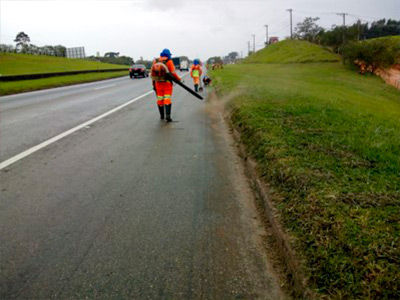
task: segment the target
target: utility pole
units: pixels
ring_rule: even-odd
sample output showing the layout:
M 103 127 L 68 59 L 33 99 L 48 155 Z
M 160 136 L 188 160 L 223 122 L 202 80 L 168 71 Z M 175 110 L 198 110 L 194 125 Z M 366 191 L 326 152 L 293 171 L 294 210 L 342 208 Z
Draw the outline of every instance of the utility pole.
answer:
M 345 18 L 347 14 L 348 16 L 348 13 L 337 13 L 337 15 L 341 15 L 343 18 L 343 45 L 345 42 L 345 33 L 346 25 Z
M 250 56 L 250 50 L 251 52 L 250 47 L 250 41 L 248 41 L 248 56 Z
M 292 24 L 292 15 L 293 9 L 287 9 L 288 12 L 289 10 L 290 16 L 290 38 L 293 39 L 293 35 Z
M 266 40 L 265 44 L 267 47 L 268 43 L 268 25 L 264 25 L 266 28 Z
M 252 35 L 253 39 L 253 53 L 255 53 L 255 35 L 254 34 Z
M 337 13 L 337 15 L 341 15 L 343 18 L 343 26 L 346 26 L 345 20 L 345 16 L 349 14 L 347 13 Z

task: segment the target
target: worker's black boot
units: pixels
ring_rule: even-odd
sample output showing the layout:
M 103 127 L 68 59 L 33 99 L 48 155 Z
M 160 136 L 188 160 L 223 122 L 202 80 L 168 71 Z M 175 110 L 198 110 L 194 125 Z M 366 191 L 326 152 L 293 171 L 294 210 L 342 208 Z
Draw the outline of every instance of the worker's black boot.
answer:
M 158 106 L 158 107 L 160 114 L 160 119 L 163 120 L 164 120 L 165 117 L 164 112 L 164 106 Z
M 198 85 L 196 83 L 194 86 L 196 92 L 198 92 Z
M 172 122 L 171 115 L 171 104 L 167 105 L 165 105 L 166 115 L 166 121 L 168 122 Z

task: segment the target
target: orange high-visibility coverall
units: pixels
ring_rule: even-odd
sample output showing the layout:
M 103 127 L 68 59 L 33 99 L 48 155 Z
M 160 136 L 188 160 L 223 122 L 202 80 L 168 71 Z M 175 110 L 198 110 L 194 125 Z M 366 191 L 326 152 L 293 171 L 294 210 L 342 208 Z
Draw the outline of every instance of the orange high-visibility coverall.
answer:
M 200 81 L 200 78 L 202 74 L 202 69 L 200 65 L 192 65 L 191 68 L 190 73 L 192 78 L 195 85 L 199 85 Z
M 171 99 L 173 88 L 172 82 L 166 80 L 163 80 L 159 81 L 155 81 L 155 86 L 157 97 L 157 102 L 158 106 L 168 105 L 171 104 Z M 179 80 L 181 80 L 181 78 L 177 75 L 175 71 L 175 67 L 173 61 L 169 59 L 166 57 L 160 57 L 159 59 L 154 61 L 153 64 L 157 62 L 164 62 L 168 69 L 171 74 L 172 75 Z

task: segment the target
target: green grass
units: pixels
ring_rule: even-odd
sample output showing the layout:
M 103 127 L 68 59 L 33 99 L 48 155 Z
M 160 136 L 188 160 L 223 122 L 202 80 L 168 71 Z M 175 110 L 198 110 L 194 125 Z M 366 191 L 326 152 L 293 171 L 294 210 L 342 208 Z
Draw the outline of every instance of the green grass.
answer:
M 128 76 L 128 71 L 115 71 L 117 72 L 94 73 L 74 75 L 52 77 L 48 78 L 31 80 L 27 80 L 8 82 L 0 82 L 0 95 L 7 95 L 31 91 L 63 86 L 81 83 L 96 81 L 111 78 L 117 77 Z
M 77 59 L 70 59 L 58 57 L 48 56 L 17 54 L 0 54 L 0 74 L 4 76 L 7 75 L 33 74 L 38 73 L 45 73 L 69 71 L 106 69 L 123 68 L 127 68 L 130 66 L 101 63 Z
M 391 39 L 391 40 L 400 42 L 400 35 L 396 36 L 389 36 L 381 37 L 373 39 L 366 40 L 369 41 L 376 40 L 387 39 Z
M 231 120 L 241 133 L 242 140 L 250 154 L 258 161 L 260 173 L 271 188 L 272 198 L 281 215 L 284 226 L 294 238 L 294 246 L 305 262 L 305 269 L 310 278 L 310 286 L 324 299 L 400 299 L 400 92 L 373 76 L 361 76 L 337 63 L 310 63 L 306 64 L 244 64 L 228 66 L 224 69 L 212 72 L 216 89 L 221 96 L 233 91 L 239 94 L 231 103 Z
M 336 62 L 340 60 L 339 56 L 317 45 L 298 40 L 287 40 L 271 45 L 253 54 L 244 60 L 244 63 L 295 63 L 318 62 Z

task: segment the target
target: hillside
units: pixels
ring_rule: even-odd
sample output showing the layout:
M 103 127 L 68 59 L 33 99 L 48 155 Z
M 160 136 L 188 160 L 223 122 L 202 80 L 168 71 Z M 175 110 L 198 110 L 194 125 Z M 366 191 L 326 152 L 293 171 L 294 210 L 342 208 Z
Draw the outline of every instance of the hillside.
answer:
M 106 69 L 127 68 L 130 66 L 124 65 L 119 65 L 88 61 L 79 59 L 70 59 L 58 57 L 48 56 L 17 54 L 0 54 L 0 74 L 4 76 L 7 75 L 32 74 L 37 73 L 46 73 L 68 71 L 87 70 Z
M 373 40 L 377 40 L 388 39 L 399 42 L 400 44 L 400 36 L 384 36 L 386 37 L 381 37 L 373 39 L 367 40 L 368 41 Z
M 339 56 L 317 45 L 305 41 L 295 40 L 285 40 L 269 46 L 259 51 L 245 59 L 243 63 L 296 63 L 319 62 L 335 62 L 340 60 Z
M 220 97 L 232 94 L 236 96 L 231 103 L 231 122 L 241 135 L 241 140 L 250 155 L 257 160 L 259 172 L 271 191 L 270 198 L 278 209 L 283 226 L 292 237 L 293 247 L 304 260 L 304 268 L 309 277 L 309 286 L 323 299 L 399 299 L 400 293 L 400 185 L 400 92 L 375 76 L 361 76 L 340 62 L 323 63 L 336 56 L 314 45 L 297 41 L 285 41 L 260 51 L 247 59 L 246 63 L 226 66 L 223 70 L 212 71 L 213 83 Z M 292 63 L 308 61 L 313 63 Z

